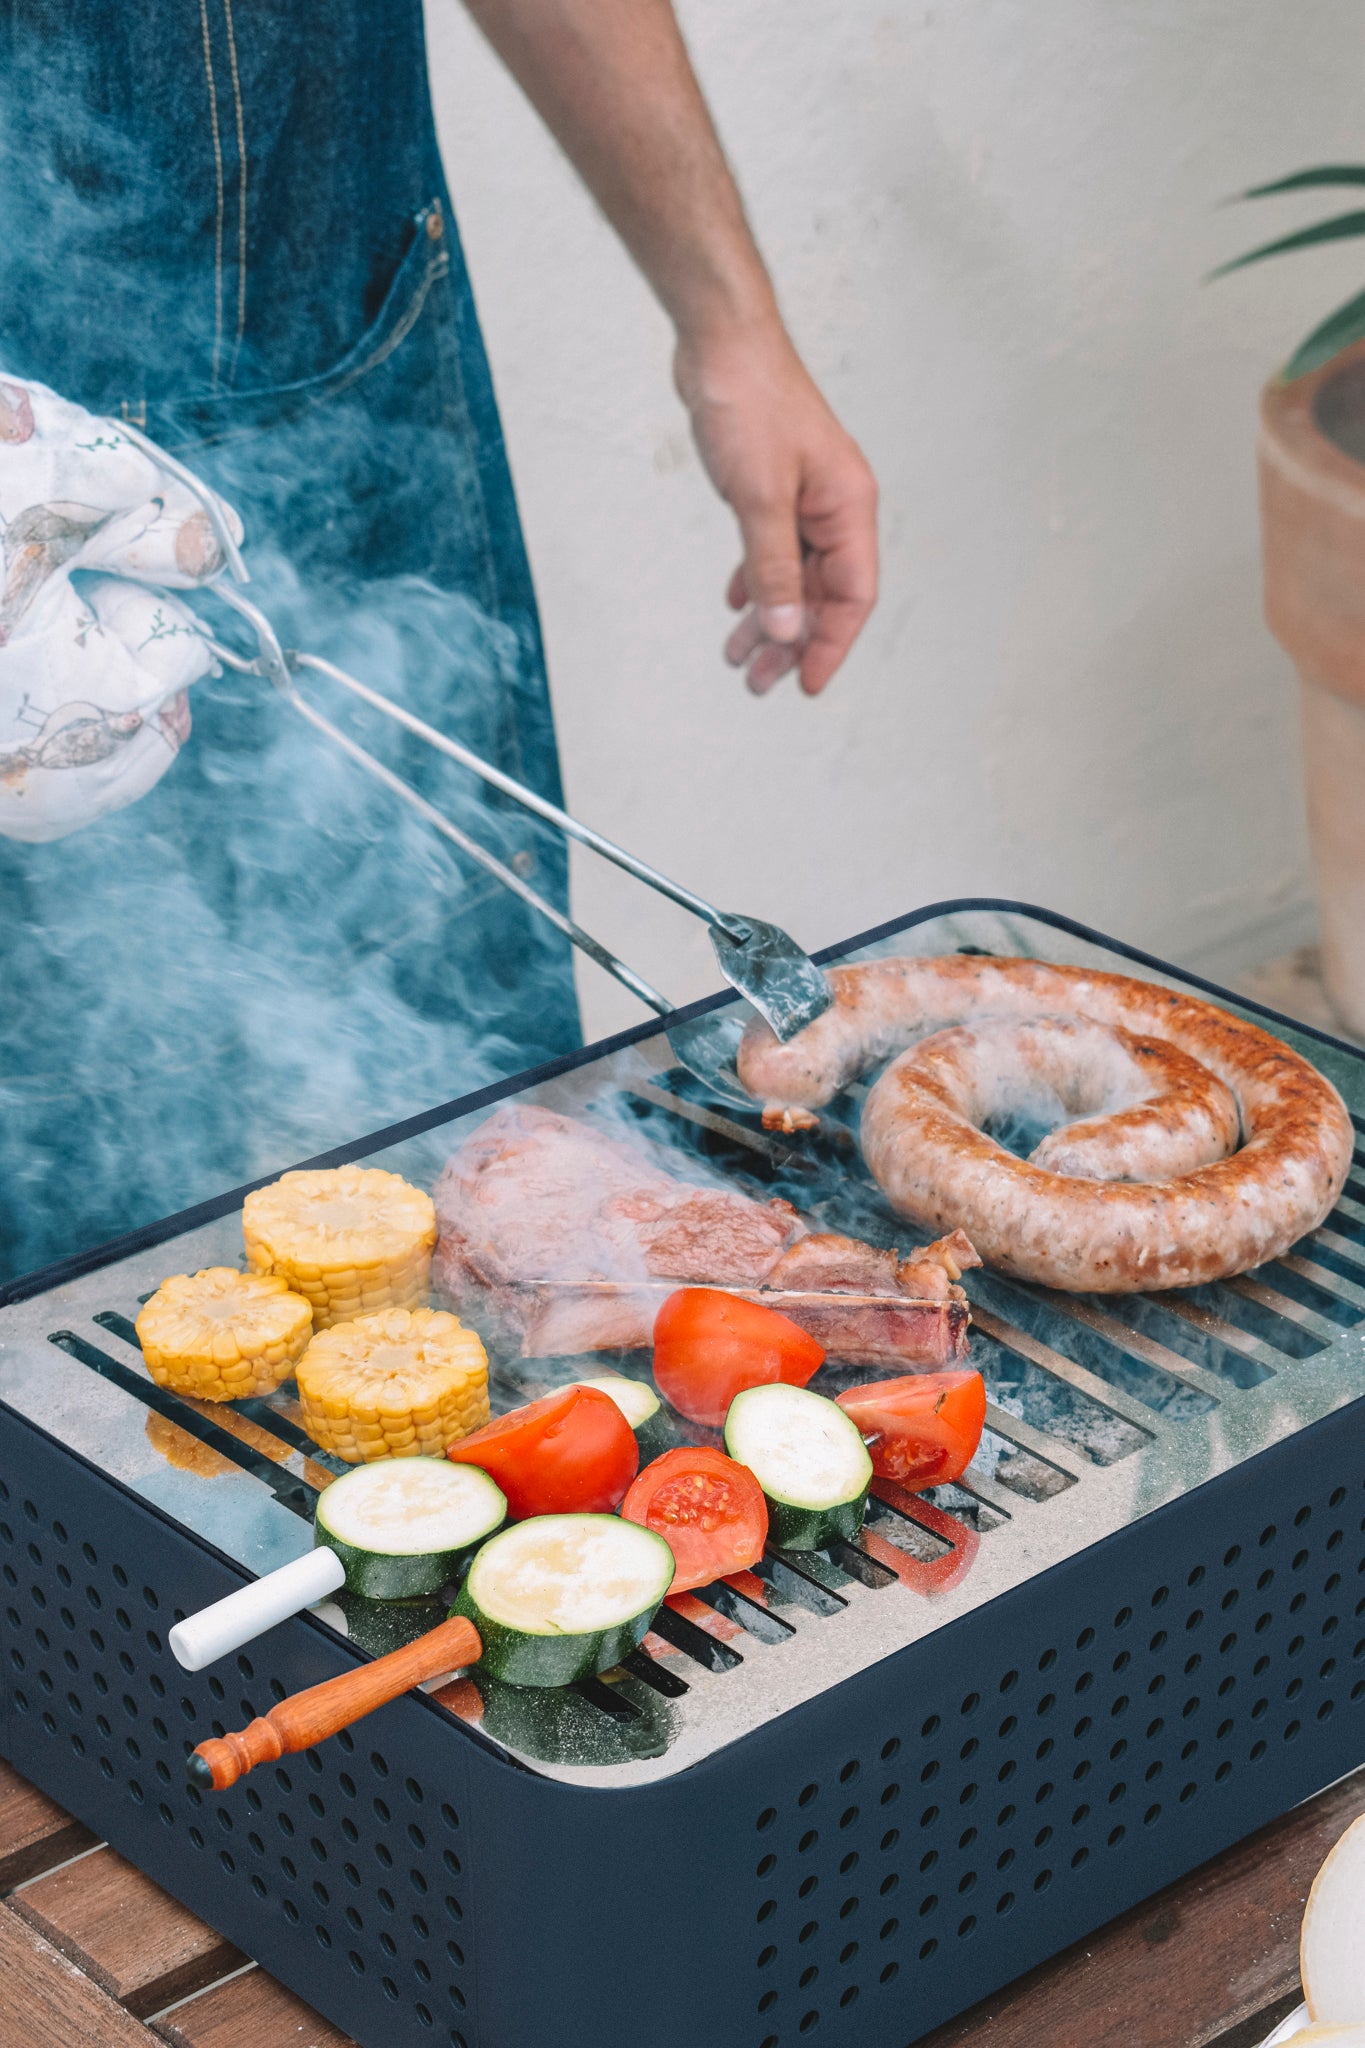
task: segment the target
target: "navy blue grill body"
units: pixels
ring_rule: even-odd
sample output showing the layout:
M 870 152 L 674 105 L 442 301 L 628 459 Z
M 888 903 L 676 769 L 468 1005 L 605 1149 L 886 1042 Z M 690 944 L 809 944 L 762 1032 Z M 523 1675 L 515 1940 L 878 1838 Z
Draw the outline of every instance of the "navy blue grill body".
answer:
M 260 1770 L 226 1795 L 201 1796 L 184 1781 L 182 1756 L 196 1742 L 349 1662 L 354 1654 L 306 1618 L 285 1625 L 211 1674 L 183 1674 L 163 1643 L 174 1613 L 231 1591 L 242 1573 L 20 1419 L 0 1409 L 6 1686 L 1 1748 L 18 1769 L 368 2048 L 634 2048 L 644 2038 L 660 2048 L 782 2048 L 810 2037 L 852 2048 L 905 2048 L 924 2032 L 1359 1763 L 1365 1747 L 1365 1523 L 1360 1404 L 1355 1404 L 676 1778 L 623 1793 L 575 1788 L 514 1767 L 425 1699 L 405 1697 L 325 1746 Z

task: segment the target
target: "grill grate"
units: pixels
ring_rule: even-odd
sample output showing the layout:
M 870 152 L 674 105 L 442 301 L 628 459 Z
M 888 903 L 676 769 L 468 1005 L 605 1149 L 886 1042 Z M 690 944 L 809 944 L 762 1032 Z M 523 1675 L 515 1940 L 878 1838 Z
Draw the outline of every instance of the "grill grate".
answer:
M 974 1313 L 973 1357 L 988 1382 L 988 1423 L 976 1461 L 961 1481 L 912 1498 L 881 1486 L 862 1538 L 815 1556 L 770 1552 L 753 1574 L 687 1598 L 663 1614 L 641 1654 L 585 1687 L 552 1731 L 524 1729 L 517 1701 L 485 1687 L 481 1725 L 510 1751 L 543 1771 L 591 1782 L 633 1782 L 683 1767 L 745 1731 L 1225 1467 L 1296 1421 L 1323 1412 L 1322 1368 L 1350 1344 L 1354 1376 L 1363 1372 L 1355 1333 L 1365 1318 L 1365 1145 L 1359 1172 L 1326 1225 L 1284 1258 L 1240 1280 L 1151 1298 L 1077 1299 L 978 1272 L 966 1278 Z M 55 1351 L 71 1364 L 61 1386 L 66 1438 L 78 1449 L 115 1444 L 118 1475 L 245 1565 L 264 1570 L 305 1548 L 317 1486 L 341 1467 L 309 1441 L 287 1392 L 219 1411 L 154 1387 L 142 1365 L 133 1322 L 138 1304 L 167 1271 L 230 1260 L 239 1252 L 235 1214 L 1 1314 L 0 1393 L 44 1423 Z M 641 1131 L 698 1166 L 762 1196 L 781 1193 L 817 1225 L 901 1245 L 907 1236 L 863 1166 L 854 1135 L 863 1089 L 850 1088 L 808 1139 L 775 1138 L 742 1112 L 713 1110 L 690 1075 L 668 1066 L 662 1037 L 587 1065 L 536 1091 L 536 1099 Z M 582 1368 L 582 1362 L 493 1357 L 495 1412 L 546 1391 Z M 377 1611 L 341 1597 L 351 1631 L 362 1647 L 379 1651 L 429 1625 L 435 1610 Z M 421 1138 L 370 1155 L 428 1182 L 467 1125 L 456 1118 Z M 1056 932 L 1010 931 L 1009 950 L 1058 952 Z M 868 1373 L 830 1361 L 814 1384 L 833 1393 Z M 952 936 L 930 924 L 912 934 L 919 950 L 939 950 Z M 617 1356 L 617 1368 L 647 1377 L 648 1356 Z M 479 1717 L 478 1698 L 466 1689 L 459 1710 Z M 1360 1089 L 1353 1064 L 1333 1077 Z

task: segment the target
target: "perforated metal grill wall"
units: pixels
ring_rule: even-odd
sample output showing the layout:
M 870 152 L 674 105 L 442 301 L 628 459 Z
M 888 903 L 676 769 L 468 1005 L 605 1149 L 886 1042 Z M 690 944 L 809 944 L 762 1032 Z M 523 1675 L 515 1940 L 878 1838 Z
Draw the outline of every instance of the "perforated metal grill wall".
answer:
M 898 2048 L 1360 1761 L 1365 1752 L 1365 1487 L 1361 1404 L 1352 1405 L 1090 1551 L 674 1779 L 604 1795 L 533 1777 L 483 1750 L 469 1732 L 413 1698 L 218 1799 L 200 1797 L 179 1778 L 179 1759 L 207 1730 L 258 1707 L 347 1653 L 305 1620 L 286 1625 L 220 1674 L 188 1678 L 167 1659 L 168 1584 L 193 1599 L 219 1590 L 227 1569 L 31 1429 L 0 1417 L 7 1710 L 1 1747 L 38 1783 L 370 2048 L 437 2042 L 460 2048 L 686 2048 L 787 2048 L 811 2038 L 845 2048 Z
M 1275 1797 L 1291 1746 L 1309 1746 L 1329 1721 L 1348 1722 L 1352 1756 L 1365 1753 L 1365 1479 L 1345 1445 L 1319 1484 L 1283 1498 L 1244 1543 L 1194 1551 L 1180 1574 L 1141 1579 L 1077 1628 L 1040 1627 L 1034 1654 L 998 1669 L 982 1668 L 972 1688 L 922 1716 L 888 1720 L 783 1803 L 759 1807 L 754 1823 L 755 2048 L 772 2048 L 829 2028 L 874 1993 L 964 1968 L 964 1948 L 990 1946 L 1008 1917 L 1061 1891 L 1108 1890 L 1133 1838 L 1199 1826 L 1194 1809 L 1237 1778 Z
M 95 1813 L 99 1829 L 187 1898 L 212 1897 L 211 1919 L 288 1953 L 287 1973 L 326 1971 L 333 2014 L 367 2015 L 371 2038 L 473 2048 L 463 1924 L 466 1912 L 462 1825 L 457 1800 L 423 1781 L 432 1759 L 398 1729 L 369 1721 L 330 1744 L 260 1771 L 232 1794 L 206 1796 L 185 1781 L 184 1756 L 203 1736 L 243 1723 L 316 1674 L 316 1639 L 294 1675 L 285 1631 L 209 1673 L 190 1677 L 164 1646 L 166 1630 L 182 1612 L 187 1586 L 178 1582 L 175 1607 L 166 1591 L 170 1554 L 154 1519 L 112 1495 L 95 1516 L 64 1487 L 53 1488 L 51 1464 L 29 1458 L 26 1478 L 0 1477 L 0 1574 L 3 1578 L 8 1735 L 19 1764 L 75 1810 Z

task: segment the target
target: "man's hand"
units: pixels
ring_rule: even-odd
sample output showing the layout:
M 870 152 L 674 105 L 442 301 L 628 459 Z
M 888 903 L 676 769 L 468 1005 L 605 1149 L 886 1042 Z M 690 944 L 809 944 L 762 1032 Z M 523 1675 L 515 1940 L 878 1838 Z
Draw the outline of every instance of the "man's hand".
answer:
M 876 482 L 861 452 L 833 415 L 777 321 L 757 333 L 702 345 L 679 344 L 674 372 L 707 473 L 739 521 L 745 556 L 728 585 L 728 603 L 745 614 L 726 642 L 726 656 L 733 666 L 746 666 L 750 691 L 761 696 L 794 667 L 804 693 L 816 696 L 836 672 L 873 607 L 877 592 Z
M 784 330 L 771 287 L 668 0 L 467 0 L 471 13 L 563 146 L 669 313 L 679 336 L 675 372 L 707 473 L 739 519 L 745 560 L 728 587 L 733 608 L 753 607 L 726 643 L 729 660 L 748 667 L 749 687 L 761 695 L 794 666 L 806 694 L 817 694 L 839 667 L 876 597 L 875 485 L 864 458 L 830 412 Z

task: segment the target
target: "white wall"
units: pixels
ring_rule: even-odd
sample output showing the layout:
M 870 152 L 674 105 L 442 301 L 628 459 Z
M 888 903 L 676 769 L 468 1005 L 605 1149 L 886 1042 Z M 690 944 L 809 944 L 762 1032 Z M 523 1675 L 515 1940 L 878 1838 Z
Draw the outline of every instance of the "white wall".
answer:
M 720 661 L 723 582 L 737 554 L 728 514 L 711 498 L 670 385 L 666 323 L 553 146 L 452 0 L 429 0 L 433 78 L 443 142 L 498 383 L 546 625 L 569 796 L 582 815 L 727 906 L 776 917 L 808 945 L 826 943 L 935 898 L 973 892 L 1031 897 L 1164 953 L 1227 972 L 1294 943 L 1311 929 L 1290 669 L 1260 622 L 1252 445 L 1257 386 L 1314 320 L 1360 285 L 1358 252 L 1315 252 L 1206 288 L 1211 264 L 1332 205 L 1285 200 L 1218 212 L 1223 194 L 1307 163 L 1365 156 L 1359 0 L 741 0 L 682 0 L 681 17 L 800 347 L 877 469 L 883 489 L 884 597 L 854 661 L 816 704 L 786 686 L 755 702 Z M 575 871 L 579 918 L 679 999 L 718 985 L 703 932 L 610 870 L 586 860 Z M 581 981 L 590 1036 L 642 1013 L 589 966 Z

